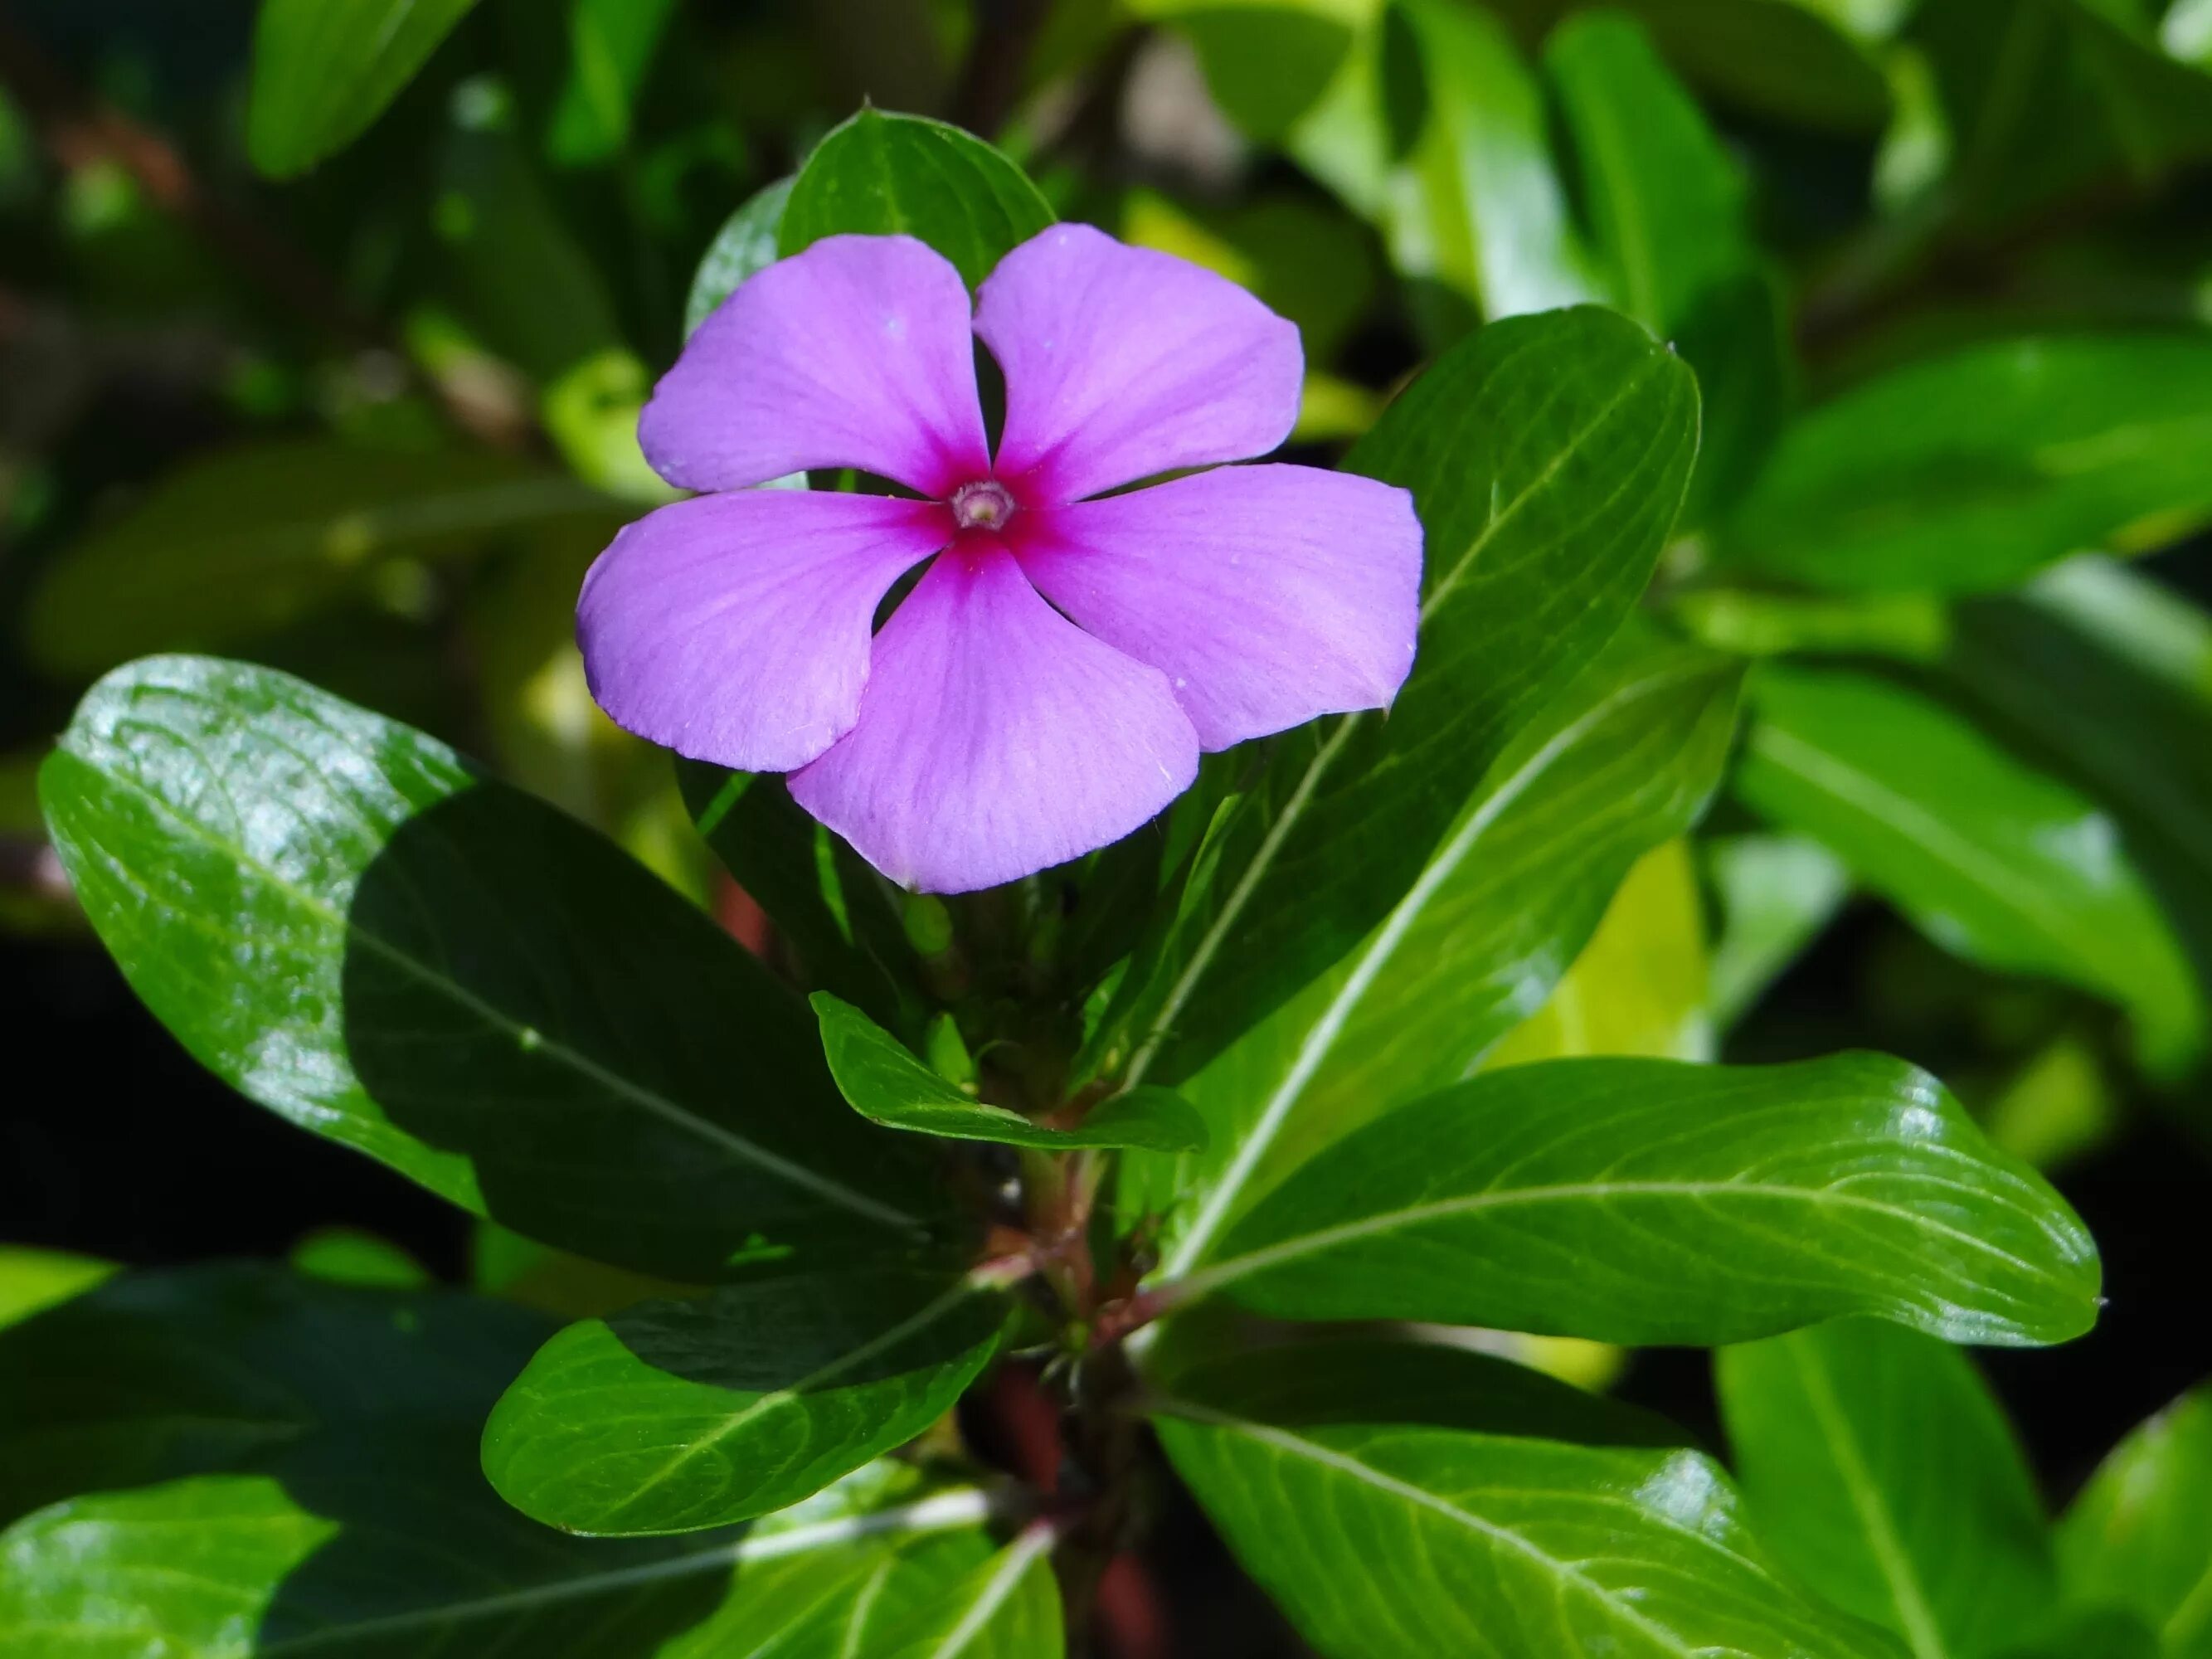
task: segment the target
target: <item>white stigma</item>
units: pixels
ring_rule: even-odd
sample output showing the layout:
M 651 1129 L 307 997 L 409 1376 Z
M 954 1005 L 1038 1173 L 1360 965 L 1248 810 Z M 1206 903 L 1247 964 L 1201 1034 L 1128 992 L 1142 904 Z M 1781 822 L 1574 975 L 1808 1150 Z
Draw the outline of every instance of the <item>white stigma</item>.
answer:
M 950 501 L 958 528 L 964 529 L 995 530 L 1003 526 L 1016 509 L 1016 502 L 1004 486 L 991 479 L 972 482 L 957 488 Z

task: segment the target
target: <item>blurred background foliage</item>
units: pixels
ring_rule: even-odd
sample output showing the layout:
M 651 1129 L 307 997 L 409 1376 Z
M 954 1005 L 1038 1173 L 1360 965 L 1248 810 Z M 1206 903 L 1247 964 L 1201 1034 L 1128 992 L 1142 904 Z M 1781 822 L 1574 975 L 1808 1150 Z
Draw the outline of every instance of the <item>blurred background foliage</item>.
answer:
M 2212 1369 L 2201 1285 L 2212 1189 L 2206 990 L 2212 976 L 2212 3 L 2170 0 L 423 0 L 395 31 L 374 0 L 0 0 L 0 908 L 11 1102 L 0 1126 L 0 1234 L 136 1263 L 289 1246 L 337 1276 L 439 1271 L 571 1312 L 618 1294 L 560 1275 L 514 1239 L 477 1238 L 391 1177 L 282 1129 L 201 1077 L 145 1020 L 78 924 L 32 802 L 32 772 L 85 685 L 127 657 L 181 647 L 260 659 L 438 733 L 601 829 L 744 934 L 759 920 L 691 837 L 666 760 L 615 732 L 591 703 L 570 637 L 577 582 L 615 526 L 668 495 L 635 447 L 637 408 L 706 303 L 772 252 L 782 184 L 821 137 L 864 104 L 944 117 L 994 139 L 1036 179 L 1054 210 L 1224 271 L 1300 325 L 1309 365 L 1298 459 L 1332 460 L 1425 358 L 1485 319 L 1596 300 L 1668 338 L 1700 376 L 1705 432 L 1690 503 L 1648 607 L 1664 626 L 1759 664 L 1731 779 L 1700 830 L 1638 863 L 1559 991 L 1490 1061 L 1600 1051 L 1778 1060 L 1851 1045 L 1901 1053 L 1945 1077 L 2002 1143 L 2056 1174 L 2105 1246 L 2112 1306 L 2096 1335 L 2069 1351 L 1991 1365 L 2057 1492 L 2135 1421 Z M 1654 1353 L 1630 1364 L 1624 1387 L 1711 1424 L 1703 1359 Z M 80 1269 L 27 1256 L 3 1289 L 25 1297 Z M 1620 1357 L 1562 1352 L 1553 1362 L 1596 1376 Z

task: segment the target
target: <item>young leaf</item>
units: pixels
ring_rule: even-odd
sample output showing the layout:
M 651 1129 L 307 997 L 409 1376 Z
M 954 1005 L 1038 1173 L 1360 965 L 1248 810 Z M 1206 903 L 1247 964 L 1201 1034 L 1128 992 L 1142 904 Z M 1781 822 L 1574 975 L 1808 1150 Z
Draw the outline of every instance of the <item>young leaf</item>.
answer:
M 942 1079 L 864 1013 L 828 993 L 815 993 L 811 1000 L 818 1018 L 830 1069 L 846 1100 L 865 1117 L 886 1127 L 943 1137 L 1048 1150 L 1138 1147 L 1172 1153 L 1204 1147 L 1206 1127 L 1189 1105 L 1170 1091 L 1144 1086 L 1109 1097 L 1090 1110 L 1079 1125 L 1066 1128 L 1051 1127 L 1006 1108 L 982 1103 Z
M 60 854 L 93 924 L 143 1000 L 205 1066 L 279 1115 L 376 1158 L 461 1206 L 579 1253 L 694 1281 L 714 1279 L 738 1256 L 799 1242 L 908 1241 L 945 1202 L 907 1144 L 855 1119 L 836 1097 L 804 1006 L 705 918 L 615 848 L 547 805 L 472 773 L 444 745 L 267 670 L 207 659 L 161 657 L 118 671 L 93 689 L 40 775 L 40 795 Z
M 1412 489 L 1425 528 L 1425 596 L 1419 658 L 1389 716 L 1346 716 L 1280 738 L 1255 785 L 1217 823 L 1205 856 L 1211 879 L 1190 884 L 1162 933 L 1141 951 L 1093 1047 L 1099 1070 L 1126 1066 L 1130 1080 L 1175 1084 L 1353 950 L 1403 899 L 1514 736 L 1616 633 L 1644 586 L 1681 496 L 1696 443 L 1696 391 L 1687 368 L 1634 325 L 1608 312 L 1583 308 L 1492 324 L 1445 356 L 1398 398 L 1347 459 L 1351 468 Z
M 2193 1390 L 2139 1426 L 2106 1459 L 2067 1512 L 2057 1531 L 2063 1587 L 2074 1601 L 2134 1612 L 2159 1633 L 2169 1659 L 2212 1659 L 2212 1384 Z
M 1978 345 L 1891 371 L 1812 410 L 1786 429 L 1771 461 L 1724 531 L 1723 555 L 1737 567 L 1830 588 L 1981 591 L 2009 586 L 2062 556 L 2102 544 L 2149 520 L 2161 521 L 2164 540 L 2212 508 L 2212 483 L 2201 462 L 2212 428 L 2212 339 L 2178 332 L 2169 335 L 2062 336 Z
M 1723 1067 L 1638 1059 L 1560 1060 L 1489 1073 L 1395 1111 L 1318 1155 L 1229 1231 L 1212 1262 L 1166 1292 L 1177 1298 L 1223 1291 L 1256 1311 L 1291 1319 L 1381 1318 L 1468 1324 L 1636 1344 L 1730 1343 L 1852 1313 L 1878 1314 L 1952 1340 L 2026 1345 L 2061 1341 L 2086 1331 L 2095 1318 L 2100 1267 L 2080 1221 L 2040 1176 L 1989 1146 L 1955 1101 L 1924 1073 L 1881 1055 L 1845 1054 L 1794 1066 Z
M 2000 1407 L 1963 1353 L 1929 1337 L 1879 1321 L 1845 1320 L 1718 1353 L 1717 1390 L 1740 1482 L 1759 1534 L 1786 1566 L 1832 1603 L 1899 1633 L 1917 1659 L 1965 1659 L 1996 1653 L 2040 1632 L 2056 1604 L 2055 1571 L 2045 1517 L 2022 1455 Z
M 255 35 L 247 131 L 248 154 L 260 172 L 277 179 L 297 175 L 344 146 L 374 120 L 474 5 L 477 0 L 263 0 Z
M 1738 665 L 1656 640 L 1638 631 L 1623 636 L 1520 733 L 1476 790 L 1410 891 L 1357 949 L 1212 1063 L 1186 1086 L 1214 1132 L 1208 1158 L 1133 1162 L 1124 1197 L 1132 1210 L 1164 1210 L 1180 1195 L 1186 1204 L 1167 1258 L 1170 1272 L 1188 1271 L 1218 1240 L 1220 1228 L 1316 1151 L 1405 1100 L 1466 1075 L 1492 1043 L 1535 1008 L 1596 926 L 1608 899 L 1638 854 L 1691 823 L 1718 780 L 1734 726 Z
M 719 230 L 696 269 L 686 301 L 684 331 L 688 338 L 741 283 L 779 258 L 778 240 L 782 216 L 796 179 L 794 176 L 778 179 L 763 187 L 738 208 Z
M 615 528 L 620 507 L 596 490 L 504 455 L 453 448 L 416 453 L 312 439 L 236 449 L 193 461 L 161 479 L 125 515 L 62 552 L 32 596 L 25 624 L 27 645 L 40 666 L 60 678 L 96 673 L 143 651 L 224 647 L 301 620 L 361 586 L 366 572 L 391 558 L 440 559 L 477 552 L 505 538 L 554 526 Z
M 115 1264 L 95 1258 L 62 1251 L 13 1246 L 0 1248 L 0 1330 L 69 1299 L 105 1280 L 117 1271 Z
M 927 243 L 952 263 L 971 288 L 982 282 L 1005 254 L 1054 222 L 1053 210 L 1023 173 L 994 148 L 956 127 L 927 118 L 865 108 L 834 130 L 818 143 L 791 185 L 777 232 L 781 254 L 797 253 L 823 236 L 840 234 L 909 234 Z
M 1778 828 L 1813 836 L 1837 854 L 1859 880 L 1899 905 L 1939 944 L 2001 969 L 2043 975 L 2107 997 L 2131 1012 L 2149 1051 L 2172 1063 L 2200 1042 L 2203 1017 L 2189 961 L 2121 844 L 2118 826 L 2090 801 L 2013 757 L 1966 720 L 1918 695 L 1862 674 L 1769 666 L 1754 685 L 1755 719 L 1735 784 L 1738 797 Z
M 1008 1313 L 1005 1296 L 947 1273 L 873 1262 L 862 1268 L 770 1273 L 722 1288 L 701 1301 L 648 1303 L 567 1328 L 539 1351 L 495 1408 L 483 1431 L 483 1465 L 495 1490 L 526 1514 L 569 1532 L 612 1536 L 689 1531 L 750 1518 L 796 1503 L 926 1429 L 951 1407 L 993 1355 Z
M 1893 1659 L 1888 1638 L 1803 1600 L 1766 1566 L 1719 1468 L 1656 1423 L 1496 1358 L 1459 1350 L 1359 1338 L 1248 1352 L 1171 1376 L 1152 1411 L 1163 1447 L 1242 1562 L 1330 1659 L 1430 1659 L 1437 1654 L 1731 1656 L 1805 1659 Z

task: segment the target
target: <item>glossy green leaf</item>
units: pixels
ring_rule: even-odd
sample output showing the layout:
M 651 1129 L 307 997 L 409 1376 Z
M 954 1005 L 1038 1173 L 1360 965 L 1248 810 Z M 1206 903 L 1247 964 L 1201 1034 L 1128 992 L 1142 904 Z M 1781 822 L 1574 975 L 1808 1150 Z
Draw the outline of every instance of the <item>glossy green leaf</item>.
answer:
M 1354 951 L 1188 1082 L 1186 1090 L 1212 1131 L 1206 1157 L 1131 1162 L 1124 1206 L 1140 1213 L 1184 1202 L 1170 1225 L 1167 1270 L 1186 1272 L 1218 1243 L 1221 1228 L 1316 1151 L 1405 1100 L 1465 1075 L 1510 1028 L 1534 1012 L 1597 925 L 1610 896 L 1639 854 L 1692 822 L 1719 778 L 1733 729 L 1739 672 L 1734 664 L 1635 632 L 1626 635 L 1516 737 L 1404 898 Z
M 1612 313 L 1587 308 L 1493 324 L 1442 358 L 1394 402 L 1346 465 L 1412 491 L 1425 528 L 1425 586 L 1419 658 L 1387 720 L 1367 714 L 1322 722 L 1279 740 L 1253 787 L 1216 823 L 1205 856 L 1208 875 L 1182 886 L 1179 907 L 1139 953 L 1091 1049 L 1095 1068 L 1172 1085 L 1349 954 L 1393 912 L 1468 809 L 1469 799 L 1524 726 L 1601 651 L 1644 590 L 1682 494 L 1695 446 L 1696 391 L 1688 369 L 1637 326 Z
M 243 1092 L 303 1127 L 369 1153 L 450 1200 L 548 1243 L 678 1279 L 710 1279 L 735 1260 L 799 1243 L 908 1242 L 944 1203 L 908 1143 L 860 1121 L 836 1098 L 805 1006 L 699 913 L 610 845 L 538 800 L 476 775 L 441 744 L 272 672 L 210 659 L 157 658 L 118 671 L 89 693 L 41 775 L 41 797 L 60 853 L 94 925 L 140 996 L 198 1059 Z
M 1707 842 L 1706 860 L 1717 902 L 1719 923 L 1710 965 L 1710 1005 L 1716 1024 L 1724 1030 L 1735 1023 L 1840 910 L 1850 892 L 1850 876 L 1842 861 L 1815 840 L 1802 836 L 1744 834 Z
M 701 1301 L 648 1303 L 566 1328 L 542 1349 L 502 1398 L 483 1431 L 483 1465 L 494 1486 L 519 1510 L 564 1530 L 602 1536 L 687 1531 L 750 1518 L 796 1503 L 925 1430 L 950 1407 L 992 1356 L 1008 1312 L 1004 1295 L 948 1273 L 883 1262 L 863 1267 L 771 1273 L 722 1288 Z
M 1138 1147 L 1171 1153 L 1203 1148 L 1207 1138 L 1206 1127 L 1190 1106 L 1170 1091 L 1143 1087 L 1111 1097 L 1095 1106 L 1075 1125 L 1060 1128 L 980 1100 L 939 1075 L 861 1012 L 828 993 L 817 993 L 810 999 L 818 1018 L 830 1069 L 846 1100 L 865 1117 L 886 1127 L 946 1138 L 1047 1150 Z
M 1381 85 L 1384 118 L 1398 144 L 1382 222 L 1394 265 L 1402 277 L 1458 296 L 1457 307 L 1429 308 L 1429 332 L 1447 342 L 1473 320 L 1470 305 L 1492 319 L 1576 304 L 1596 297 L 1598 290 L 1568 215 L 1565 191 L 1547 141 L 1541 88 L 1508 33 L 1487 12 L 1447 0 L 1393 0 L 1382 33 Z
M 1756 711 L 1735 787 L 1740 798 L 1778 828 L 1813 836 L 1840 857 L 1858 880 L 1897 904 L 1944 946 L 2001 969 L 2046 975 L 2107 997 L 2131 1011 L 2148 1050 L 2172 1061 L 2198 1042 L 2202 1018 L 2190 965 L 2106 814 L 2063 784 L 2014 758 L 1965 719 L 1911 691 L 1856 673 L 1769 667 L 1754 687 Z
M 1054 1537 L 1050 1527 L 1036 1525 L 991 1559 L 972 1568 L 962 1580 L 896 1621 L 879 1621 L 863 1647 L 842 1650 L 859 1659 L 1060 1659 L 1065 1650 L 1065 1626 L 1058 1587 L 1048 1553 Z M 807 1659 L 834 1659 L 826 1650 Z
M 376 567 L 396 559 L 440 560 L 477 551 L 549 526 L 604 526 L 610 535 L 622 513 L 618 504 L 581 484 L 507 456 L 457 448 L 420 453 L 384 451 L 320 439 L 243 447 L 192 462 L 161 480 L 131 510 L 60 554 L 31 598 L 24 622 L 25 642 L 36 662 L 54 674 L 76 678 L 149 650 L 226 647 L 301 620 L 364 587 Z
M 1744 568 L 1833 588 L 1980 591 L 2009 586 L 2062 556 L 2102 544 L 2152 520 L 2175 532 L 2212 511 L 2212 482 L 2200 462 L 2212 432 L 2212 337 L 2179 333 L 2062 336 L 1984 344 L 1906 365 L 1853 388 L 1793 422 L 1725 534 L 1724 556 Z
M 123 1279 L 0 1336 L 7 1445 L 0 1480 L 11 1517 L 36 1488 L 81 1494 L 24 1516 L 0 1537 L 0 1651 L 92 1659 L 242 1659 L 309 1652 L 346 1659 L 416 1659 L 426 1652 L 519 1650 L 557 1659 L 713 1659 L 786 1641 L 855 1641 L 937 1598 L 990 1552 L 980 1531 L 990 1504 L 975 1489 L 935 1491 L 920 1471 L 888 1462 L 870 1466 L 805 1504 L 746 1528 L 676 1540 L 623 1543 L 562 1537 L 501 1504 L 475 1466 L 482 1415 L 547 1328 L 538 1316 L 449 1291 L 369 1290 L 306 1281 L 265 1267 L 237 1265 Z
M 1929 1337 L 1879 1321 L 1847 1320 L 1719 1352 L 1717 1383 L 1738 1478 L 1759 1536 L 1793 1573 L 1832 1603 L 1899 1633 L 1917 1659 L 1976 1659 L 2002 1652 L 2041 1631 L 2056 1605 L 2056 1574 L 2046 1524 L 2028 1469 L 2000 1407 L 1962 1352 Z
M 732 214 L 717 233 L 697 267 L 686 301 L 684 328 L 687 337 L 746 279 L 777 258 L 780 228 L 796 176 L 777 179 L 754 193 Z
M 822 140 L 792 184 L 778 228 L 778 246 L 784 255 L 797 252 L 824 236 L 839 234 L 908 234 L 921 239 L 951 261 L 971 288 L 986 277 L 1003 255 L 1055 221 L 1050 206 L 1018 168 L 993 147 L 954 126 L 920 117 L 867 109 L 851 117 Z
M 477 0 L 262 0 L 255 36 L 247 131 L 247 149 L 256 167 L 274 177 L 293 177 L 347 144 L 377 118 L 471 8 Z
M 2212 1387 L 2199 1387 L 2144 1423 L 2118 1445 L 2095 1473 L 2064 1516 L 2058 1531 L 2059 1558 L 2065 1591 L 2075 1601 L 2134 1612 L 2159 1633 L 2167 1659 L 2204 1659 L 2212 1655 Z
M 1165 1294 L 1174 1300 L 1221 1291 L 1256 1311 L 1291 1319 L 1397 1318 L 1646 1344 L 1736 1342 L 1852 1313 L 1878 1314 L 1952 1340 L 2024 1345 L 2061 1341 L 2088 1329 L 2097 1309 L 2099 1261 L 2086 1230 L 2046 1182 L 1989 1145 L 1954 1100 L 1926 1073 L 1885 1056 L 1854 1054 L 1790 1066 L 1724 1067 L 1639 1059 L 1561 1060 L 1491 1072 L 1395 1111 L 1316 1156 L 1229 1231 L 1213 1261 Z
M 1169 1378 L 1153 1418 L 1167 1454 L 1240 1559 L 1328 1659 L 1430 1659 L 1440 1654 L 1637 1656 L 1637 1659 L 1891 1659 L 1887 1638 L 1802 1599 L 1769 1568 L 1718 1466 L 1656 1423 L 1487 1355 L 1369 1339 L 1304 1344 L 1233 1355 Z

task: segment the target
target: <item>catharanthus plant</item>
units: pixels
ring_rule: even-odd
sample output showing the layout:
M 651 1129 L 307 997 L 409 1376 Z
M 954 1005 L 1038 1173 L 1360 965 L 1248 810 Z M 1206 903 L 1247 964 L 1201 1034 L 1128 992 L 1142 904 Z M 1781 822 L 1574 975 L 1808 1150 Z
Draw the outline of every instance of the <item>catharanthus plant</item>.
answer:
M 671 483 L 704 493 L 629 526 L 590 573 L 579 607 L 579 636 L 594 695 L 620 725 L 683 754 L 744 771 L 789 771 L 793 797 L 898 883 L 938 892 L 980 889 L 1071 860 L 1134 830 L 1192 783 L 1199 755 L 1339 712 L 1387 706 L 1412 667 L 1422 539 L 1408 492 L 1351 474 L 1292 465 L 1224 466 L 1115 495 L 1148 478 L 1264 455 L 1288 437 L 1298 409 L 1303 367 L 1297 329 L 1223 277 L 1079 225 L 1060 225 L 1012 249 L 970 300 L 952 264 L 911 237 L 835 235 L 751 276 L 705 322 L 645 409 L 639 432 L 647 457 Z M 915 496 L 757 489 L 801 470 L 850 467 L 888 479 Z M 973 341 L 981 338 L 1005 377 L 1005 422 L 994 452 L 979 397 Z M 872 626 L 887 595 L 923 561 L 929 566 L 879 629 Z

